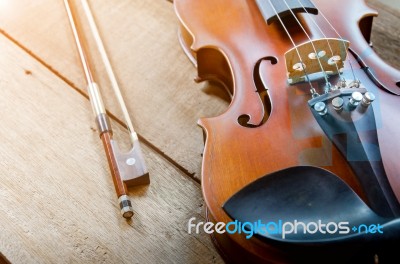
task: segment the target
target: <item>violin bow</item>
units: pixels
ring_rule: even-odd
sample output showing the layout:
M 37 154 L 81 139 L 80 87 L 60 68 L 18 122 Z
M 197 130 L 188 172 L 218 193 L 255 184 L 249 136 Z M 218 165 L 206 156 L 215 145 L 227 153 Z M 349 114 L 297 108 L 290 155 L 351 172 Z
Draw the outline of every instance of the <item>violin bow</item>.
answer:
M 81 0 L 82 5 L 90 26 L 90 29 L 92 33 L 106 70 L 124 117 L 126 126 L 130 135 L 131 149 L 126 153 L 122 153 L 113 137 L 113 133 L 110 121 L 103 102 L 99 87 L 94 80 L 87 54 L 81 40 L 81 34 L 78 30 L 75 17 L 68 0 L 64 0 L 65 7 L 83 68 L 87 83 L 87 88 L 100 137 L 102 141 L 110 169 L 122 216 L 128 219 L 132 217 L 134 213 L 130 199 L 127 193 L 127 186 L 132 186 L 150 183 L 149 175 L 141 150 L 138 136 L 134 129 L 130 118 L 117 81 L 99 33 L 89 6 L 86 0 Z

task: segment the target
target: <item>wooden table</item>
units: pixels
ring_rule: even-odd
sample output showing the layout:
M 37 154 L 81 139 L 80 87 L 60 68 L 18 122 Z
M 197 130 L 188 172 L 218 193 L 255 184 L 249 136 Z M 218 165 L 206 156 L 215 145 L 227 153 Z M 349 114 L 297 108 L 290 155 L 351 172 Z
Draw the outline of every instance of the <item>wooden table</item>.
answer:
M 187 234 L 187 222 L 192 217 L 204 222 L 204 207 L 200 186 L 201 155 L 203 147 L 202 131 L 196 124 L 197 118 L 215 116 L 225 110 L 229 103 L 226 95 L 211 84 L 196 84 L 192 81 L 197 71 L 186 58 L 179 45 L 177 35 L 178 24 L 171 2 L 163 0 L 125 0 L 115 1 L 99 0 L 90 2 L 96 20 L 124 95 L 136 129 L 141 136 L 142 146 L 151 177 L 151 185 L 129 189 L 135 212 L 132 221 L 127 221 L 120 216 L 115 193 L 104 152 L 96 130 L 85 86 L 85 80 L 62 0 L 0 0 L 0 105 L 1 109 L 0 150 L 1 179 L 0 188 L 0 255 L 12 263 L 223 263 L 206 234 Z M 382 14 L 375 22 L 373 41 L 378 52 L 396 67 L 400 68 L 398 57 L 400 29 L 399 13 L 371 0 L 371 2 Z M 108 110 L 114 115 L 112 119 L 116 137 L 127 146 L 126 132 L 122 124 L 122 114 L 119 109 L 92 39 L 87 34 L 96 76 L 102 90 Z M 79 1 L 74 1 L 80 17 L 85 22 Z M 86 22 L 82 29 L 89 33 Z

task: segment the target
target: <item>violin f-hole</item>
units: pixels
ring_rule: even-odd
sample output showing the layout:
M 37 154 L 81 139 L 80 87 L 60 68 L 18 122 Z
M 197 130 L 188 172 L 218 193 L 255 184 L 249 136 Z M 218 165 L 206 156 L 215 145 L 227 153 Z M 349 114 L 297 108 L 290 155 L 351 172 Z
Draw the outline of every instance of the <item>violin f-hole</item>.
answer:
M 261 80 L 260 73 L 260 68 L 261 62 L 266 61 L 264 60 L 270 61 L 271 65 L 275 65 L 278 61 L 276 57 L 268 56 L 258 60 L 254 68 L 253 75 L 254 84 L 256 88 L 256 91 L 259 95 L 261 103 L 263 104 L 264 114 L 262 121 L 256 125 L 249 123 L 251 117 L 247 114 L 240 115 L 238 118 L 238 122 L 241 126 L 249 128 L 256 128 L 261 126 L 266 123 L 270 115 L 272 107 L 270 98 L 267 90 L 264 86 Z

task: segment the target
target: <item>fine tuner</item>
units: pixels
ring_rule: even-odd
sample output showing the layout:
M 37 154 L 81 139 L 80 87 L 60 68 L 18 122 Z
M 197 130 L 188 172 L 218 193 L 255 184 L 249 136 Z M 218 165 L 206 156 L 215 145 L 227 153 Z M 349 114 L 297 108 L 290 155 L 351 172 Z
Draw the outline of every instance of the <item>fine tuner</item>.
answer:
M 372 92 L 368 92 L 365 88 L 357 88 L 357 91 L 353 91 L 356 89 L 346 88 L 348 89 L 341 89 L 333 90 L 328 93 L 314 98 L 309 101 L 309 104 L 313 109 L 316 112 L 321 116 L 325 116 L 329 114 L 329 106 L 338 113 L 349 112 L 353 111 L 357 109 L 357 107 L 362 107 L 361 111 L 365 111 L 372 103 L 376 98 Z
M 207 218 L 213 222 L 267 223 L 283 221 L 311 221 L 336 222 L 347 221 L 353 225 L 378 223 L 385 226 L 383 236 L 372 236 L 366 232 L 344 234 L 308 233 L 303 229 L 284 239 L 276 232 L 259 232 L 249 239 L 240 234 L 213 234 L 213 241 L 231 263 L 368 263 L 375 254 L 383 259 L 397 253 L 387 249 L 400 241 L 400 189 L 399 164 L 396 153 L 400 150 L 400 125 L 392 120 L 399 116 L 400 72 L 387 64 L 370 48 L 372 18 L 378 14 L 362 0 L 266 0 L 244 1 L 220 0 L 174 0 L 175 10 L 180 21 L 180 41 L 185 53 L 198 69 L 197 81 L 217 81 L 231 93 L 232 101 L 227 110 L 219 116 L 200 119 L 198 123 L 203 129 L 206 136 L 202 168 L 202 189 L 207 211 Z

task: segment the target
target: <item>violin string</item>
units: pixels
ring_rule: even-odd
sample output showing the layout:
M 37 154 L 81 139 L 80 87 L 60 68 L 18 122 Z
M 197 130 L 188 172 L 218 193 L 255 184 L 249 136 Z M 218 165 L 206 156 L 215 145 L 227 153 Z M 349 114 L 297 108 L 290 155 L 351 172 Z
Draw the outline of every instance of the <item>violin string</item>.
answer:
M 339 37 L 342 41 L 342 43 L 346 51 L 346 58 L 349 58 L 348 53 L 349 53 L 349 49 L 347 49 L 345 43 L 344 45 L 344 40 L 343 38 L 334 27 L 327 18 L 324 14 L 320 9 L 318 9 L 319 13 L 325 20 L 328 24 L 334 31 Z M 358 81 L 357 80 L 352 64 L 351 59 L 347 59 L 347 60 L 349 63 L 354 80 L 354 81 Z M 314 4 L 313 2 L 314 6 L 317 6 Z
M 301 23 L 296 16 L 288 4 L 286 0 L 284 0 L 284 2 L 288 9 L 291 13 L 303 31 L 307 37 L 310 41 L 310 43 L 312 46 L 319 64 L 322 71 L 323 72 L 327 87 L 329 89 L 331 86 L 330 82 L 329 82 L 327 74 L 323 67 L 317 51 L 314 44 L 313 44 L 312 40 L 304 28 Z
M 308 74 L 306 70 L 305 65 L 303 62 L 302 58 L 296 44 L 290 34 L 288 30 L 284 24 L 280 16 L 276 10 L 274 6 L 271 1 L 272 0 L 269 0 L 269 2 L 277 17 L 285 31 L 289 38 L 291 42 L 294 47 L 299 58 L 300 62 L 302 66 L 302 69 L 305 75 L 305 77 L 310 86 L 310 90 L 313 96 L 316 95 L 318 95 L 315 89 L 312 84 Z
M 310 14 L 301 1 L 302 0 L 298 0 L 298 2 L 302 7 L 304 11 L 308 14 L 313 23 L 318 29 L 324 37 L 326 40 L 330 51 L 332 56 L 334 56 L 333 50 L 330 44 L 330 42 L 326 35 L 318 24 L 314 19 L 312 15 Z M 342 74 L 339 69 L 337 63 L 334 63 L 340 78 L 344 81 L 346 80 L 342 77 Z

